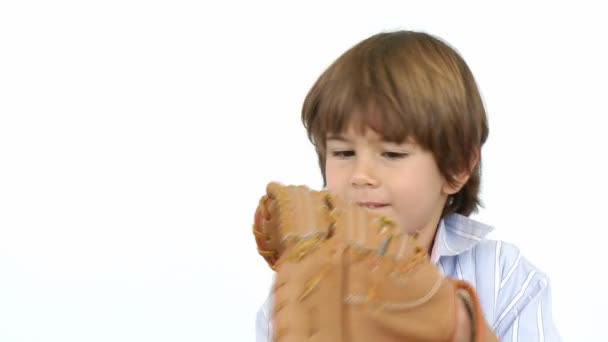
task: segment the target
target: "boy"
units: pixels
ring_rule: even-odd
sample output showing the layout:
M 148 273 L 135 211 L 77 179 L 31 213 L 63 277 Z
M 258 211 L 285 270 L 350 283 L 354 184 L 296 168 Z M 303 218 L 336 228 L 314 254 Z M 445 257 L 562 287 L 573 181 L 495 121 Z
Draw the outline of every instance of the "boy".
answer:
M 467 281 L 474 286 L 482 305 L 484 317 L 501 341 L 559 341 L 560 337 L 552 319 L 551 299 L 547 277 L 521 256 L 517 248 L 507 243 L 484 239 L 492 228 L 467 217 L 478 208 L 481 164 L 481 148 L 488 135 L 487 119 L 481 98 L 471 71 L 456 51 L 435 37 L 419 32 L 399 31 L 374 35 L 356 45 L 342 55 L 321 75 L 308 94 L 303 105 L 302 119 L 310 139 L 315 146 L 325 186 L 329 191 L 391 218 L 408 233 L 417 233 L 419 241 L 445 275 Z M 272 329 L 268 317 L 272 303 L 268 300 L 259 311 L 256 324 L 258 341 L 269 341 Z M 469 322 L 462 322 L 464 330 Z

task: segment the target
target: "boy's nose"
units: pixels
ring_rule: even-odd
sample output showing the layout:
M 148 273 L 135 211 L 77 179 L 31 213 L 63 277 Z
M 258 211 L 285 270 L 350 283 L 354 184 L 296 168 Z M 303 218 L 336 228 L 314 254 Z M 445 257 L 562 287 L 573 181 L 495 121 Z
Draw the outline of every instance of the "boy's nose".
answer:
M 364 187 L 366 186 L 371 187 L 376 187 L 379 183 L 377 177 L 374 175 L 372 167 L 367 163 L 358 162 L 352 175 L 351 182 L 352 186 L 359 187 Z

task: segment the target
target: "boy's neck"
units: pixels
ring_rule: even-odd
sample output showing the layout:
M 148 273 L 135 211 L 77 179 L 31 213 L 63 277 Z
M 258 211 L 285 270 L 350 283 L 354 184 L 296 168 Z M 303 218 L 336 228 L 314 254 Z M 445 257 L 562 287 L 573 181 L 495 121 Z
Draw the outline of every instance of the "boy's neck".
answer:
M 439 224 L 437 224 L 435 229 L 428 229 L 421 231 L 419 235 L 418 236 L 418 241 L 421 247 L 428 252 L 429 255 L 431 255 L 434 244 L 435 237 L 439 226 Z

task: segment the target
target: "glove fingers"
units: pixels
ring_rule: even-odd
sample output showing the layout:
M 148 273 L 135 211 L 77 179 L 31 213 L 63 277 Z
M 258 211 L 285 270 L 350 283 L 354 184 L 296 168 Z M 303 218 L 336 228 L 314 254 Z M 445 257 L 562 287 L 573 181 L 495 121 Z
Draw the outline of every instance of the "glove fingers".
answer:
M 316 235 L 322 237 L 327 236 L 332 222 L 329 217 L 329 211 L 326 204 L 325 193 L 313 191 L 304 186 L 284 186 L 278 183 L 270 183 L 267 187 L 267 194 L 262 197 L 256 210 L 254 228 L 258 250 L 273 269 L 276 262 L 281 256 L 284 250 L 297 243 L 303 238 Z
M 342 241 L 356 249 L 367 250 L 378 255 L 387 257 L 396 260 L 404 260 L 422 252 L 415 238 L 412 237 L 405 233 L 401 232 L 392 220 L 371 211 L 371 210 L 347 203 L 342 202 L 334 208 L 330 214 L 335 223 L 337 234 Z

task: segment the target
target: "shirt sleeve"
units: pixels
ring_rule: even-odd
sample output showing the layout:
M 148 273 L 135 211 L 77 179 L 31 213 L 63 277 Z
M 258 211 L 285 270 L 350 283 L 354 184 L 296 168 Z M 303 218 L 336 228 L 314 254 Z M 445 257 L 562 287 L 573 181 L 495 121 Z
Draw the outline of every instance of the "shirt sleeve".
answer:
M 516 305 L 511 307 L 510 310 L 503 312 L 504 320 L 497 330 L 498 336 L 501 341 L 516 342 L 560 342 L 562 341 L 552 315 L 552 305 L 551 292 L 548 280 L 541 276 L 537 284 L 537 292 L 533 289 L 529 292 L 521 292 L 523 301 L 521 306 Z
M 526 259 L 519 254 L 519 250 L 512 247 L 506 249 L 504 266 L 508 266 L 500 284 L 496 283 L 496 291 L 497 297 L 494 308 L 494 321 L 493 328 L 501 341 L 516 342 L 562 342 L 553 317 L 553 311 L 549 278 L 535 267 Z

